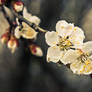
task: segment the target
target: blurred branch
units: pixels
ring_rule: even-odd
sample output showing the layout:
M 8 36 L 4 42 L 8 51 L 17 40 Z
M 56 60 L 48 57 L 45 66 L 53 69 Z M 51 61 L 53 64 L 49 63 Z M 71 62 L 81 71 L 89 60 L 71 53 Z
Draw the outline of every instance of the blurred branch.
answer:
M 4 16 L 7 20 L 10 26 L 11 24 L 12 26 L 12 23 L 8 15 L 7 16 L 7 12 L 5 10 L 4 6 L 2 6 L 1 9 L 4 15 Z

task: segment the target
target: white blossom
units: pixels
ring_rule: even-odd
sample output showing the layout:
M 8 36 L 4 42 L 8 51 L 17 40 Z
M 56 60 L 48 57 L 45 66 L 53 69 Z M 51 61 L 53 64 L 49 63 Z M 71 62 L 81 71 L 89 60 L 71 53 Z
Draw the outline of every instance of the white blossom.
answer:
M 32 28 L 25 23 L 23 23 L 23 28 L 22 28 L 19 26 L 18 25 L 15 29 L 15 36 L 18 40 L 21 36 L 22 37 L 26 39 L 35 39 L 37 37 L 37 33 L 39 32 L 37 32 Z
M 32 14 L 30 12 L 29 14 L 26 8 L 27 7 L 24 7 L 23 12 L 23 17 L 30 22 L 35 24 L 38 25 L 40 24 L 40 18 L 39 18 L 36 16 L 32 16 Z M 16 20 L 17 25 L 20 25 L 19 20 L 17 17 Z M 21 23 L 25 23 L 25 24 L 27 23 L 23 22 Z
M 28 12 L 26 8 L 26 6 L 23 11 L 23 17 L 29 21 L 37 25 L 41 24 L 40 23 L 40 19 L 36 16 L 33 16 L 29 13 Z
M 85 37 L 84 34 L 84 32 L 78 27 L 74 27 L 74 25 L 70 23 L 65 22 L 67 21 L 62 20 L 60 21 L 58 21 L 56 25 L 56 32 L 52 31 L 53 32 L 47 32 L 45 35 L 46 40 L 47 44 L 51 47 L 48 48 L 47 55 L 47 60 L 48 62 L 51 61 L 55 63 L 58 63 L 56 62 L 60 61 L 65 64 L 72 63 L 69 61 L 65 61 L 64 58 L 69 55 L 67 54 L 72 51 L 73 52 L 72 48 L 81 48 L 82 44 L 83 46 L 83 41 Z
M 38 32 L 37 32 L 32 28 L 25 23 L 22 24 L 23 26 L 21 35 L 23 35 L 21 36 L 27 39 L 35 39 L 37 36 Z
M 73 73 L 78 74 L 83 74 L 87 75 L 92 73 L 92 41 L 91 41 L 84 43 L 81 49 L 80 51 L 80 49 L 76 50 L 71 54 L 68 54 L 68 56 L 66 56 L 66 60 L 70 60 L 70 63 L 72 60 L 72 63 L 70 65 L 70 69 L 71 69 Z

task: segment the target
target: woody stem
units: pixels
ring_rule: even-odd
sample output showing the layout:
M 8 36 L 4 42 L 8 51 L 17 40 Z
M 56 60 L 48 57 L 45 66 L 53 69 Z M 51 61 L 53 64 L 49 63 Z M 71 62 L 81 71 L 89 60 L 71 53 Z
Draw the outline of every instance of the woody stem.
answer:
M 47 30 L 42 29 L 42 28 L 35 24 L 30 22 L 21 15 L 17 13 L 13 10 L 13 14 L 20 20 L 26 23 L 31 27 L 36 30 L 43 32 L 47 32 Z

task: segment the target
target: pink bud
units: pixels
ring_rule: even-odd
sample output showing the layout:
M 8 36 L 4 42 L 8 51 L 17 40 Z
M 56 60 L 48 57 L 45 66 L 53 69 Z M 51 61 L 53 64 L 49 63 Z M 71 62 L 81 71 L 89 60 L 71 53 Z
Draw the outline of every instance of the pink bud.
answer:
M 19 42 L 13 35 L 10 40 L 9 40 L 7 44 L 9 49 L 10 49 L 12 53 L 14 53 L 16 49 L 19 45 Z
M 34 44 L 33 44 L 29 46 L 29 48 L 33 55 L 37 56 L 41 56 L 39 57 L 43 56 L 43 53 L 40 47 Z
M 1 42 L 2 44 L 6 44 L 8 42 L 10 34 L 11 33 L 8 32 L 4 33 L 1 37 Z
M 15 2 L 13 6 L 15 11 L 17 12 L 21 12 L 22 11 L 24 6 L 23 2 L 19 1 Z
M 7 0 L 0 0 L 0 5 L 3 5 L 6 1 Z

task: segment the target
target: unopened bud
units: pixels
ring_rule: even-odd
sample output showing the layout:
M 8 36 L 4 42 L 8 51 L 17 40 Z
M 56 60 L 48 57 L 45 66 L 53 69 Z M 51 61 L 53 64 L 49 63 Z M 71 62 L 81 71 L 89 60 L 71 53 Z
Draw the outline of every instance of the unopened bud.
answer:
M 0 0 L 0 5 L 3 5 L 6 1 L 7 0 Z
M 43 52 L 41 48 L 38 46 L 33 44 L 29 46 L 30 50 L 31 51 L 33 55 L 41 57 L 42 55 L 43 57 Z
M 8 42 L 10 34 L 8 33 L 10 32 L 8 32 L 4 33 L 1 37 L 1 42 L 2 44 L 6 44 Z
M 14 3 L 14 7 L 13 5 L 15 11 L 17 12 L 21 12 L 22 11 L 24 6 L 23 2 L 19 1 L 18 1 Z
M 19 44 L 18 40 L 14 37 L 12 36 L 10 40 L 9 39 L 7 46 L 8 44 L 8 48 L 12 51 L 10 52 L 14 53 L 16 49 L 19 45 Z

